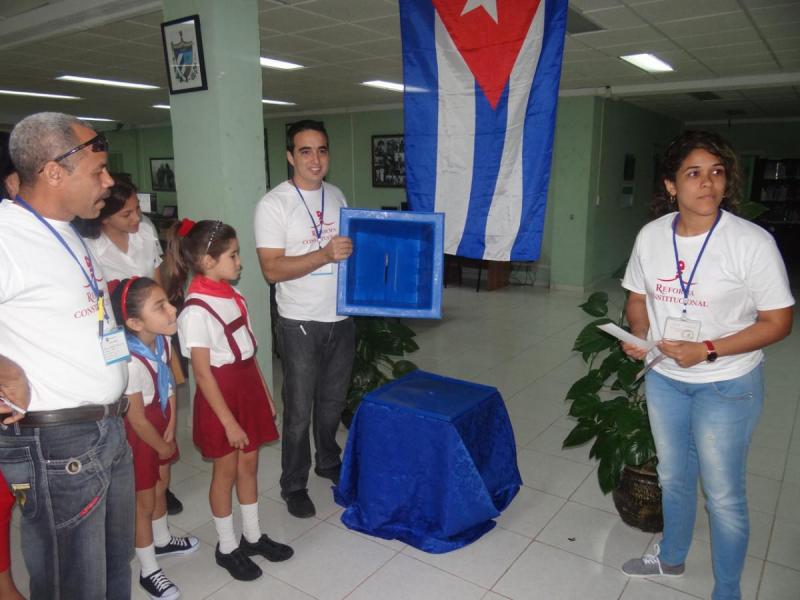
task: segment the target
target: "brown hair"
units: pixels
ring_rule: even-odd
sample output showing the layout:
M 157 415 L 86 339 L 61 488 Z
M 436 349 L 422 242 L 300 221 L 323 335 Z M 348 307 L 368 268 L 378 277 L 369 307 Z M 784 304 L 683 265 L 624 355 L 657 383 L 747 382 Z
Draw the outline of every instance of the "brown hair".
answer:
M 186 235 L 178 236 L 178 230 L 182 227 L 182 222 L 177 223 L 172 227 L 166 253 L 166 267 L 168 278 L 167 295 L 170 302 L 177 305 L 182 304 L 184 294 L 183 288 L 191 272 L 202 274 L 201 260 L 206 254 L 216 259 L 230 247 L 230 243 L 237 237 L 234 228 L 218 220 L 203 220 L 194 224 Z
M 676 210 L 676 206 L 664 184 L 665 179 L 674 183 L 681 164 L 691 152 L 697 149 L 703 149 L 720 159 L 725 168 L 726 184 L 726 190 L 720 208 L 736 213 L 742 194 L 742 184 L 738 159 L 730 143 L 717 133 L 708 131 L 699 130 L 695 131 L 688 130 L 683 132 L 671 141 L 664 154 L 656 182 L 656 188 L 651 209 L 654 216 L 657 217 Z
M 145 277 L 140 277 L 136 278 L 127 278 L 120 281 L 111 294 L 111 304 L 117 324 L 125 326 L 126 330 L 129 330 L 125 322 L 129 318 L 140 318 L 142 306 L 150 294 L 150 290 L 154 287 L 158 287 L 158 283 L 152 279 Z M 124 308 L 122 300 L 123 293 L 125 297 Z

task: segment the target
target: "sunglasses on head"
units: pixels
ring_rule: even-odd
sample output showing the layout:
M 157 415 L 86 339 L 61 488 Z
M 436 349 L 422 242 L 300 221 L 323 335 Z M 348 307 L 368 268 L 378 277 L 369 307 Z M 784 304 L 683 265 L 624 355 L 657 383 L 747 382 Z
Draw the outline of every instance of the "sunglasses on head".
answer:
M 93 138 L 72 148 L 64 153 L 51 160 L 54 162 L 59 162 L 76 153 L 86 147 L 91 146 L 92 152 L 107 152 L 109 145 L 107 140 L 103 133 L 99 133 Z

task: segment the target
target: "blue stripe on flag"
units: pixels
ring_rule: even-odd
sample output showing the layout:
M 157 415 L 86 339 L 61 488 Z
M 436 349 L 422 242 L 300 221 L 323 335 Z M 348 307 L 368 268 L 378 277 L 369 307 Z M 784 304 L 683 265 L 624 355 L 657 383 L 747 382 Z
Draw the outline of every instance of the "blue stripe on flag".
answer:
M 539 260 L 545 220 L 547 193 L 550 173 L 552 149 L 564 39 L 564 31 L 567 12 L 567 3 L 560 0 L 545 0 L 545 21 L 542 48 L 527 106 L 523 135 L 523 204 L 520 229 L 511 251 L 511 260 Z
M 462 237 L 457 252 L 458 256 L 483 257 L 486 245 L 486 227 L 489 211 L 493 200 L 505 142 L 509 86 L 507 82 L 496 109 L 492 109 L 491 105 L 476 82 L 475 87 L 475 129 L 472 180 L 467 217 Z
M 404 84 L 406 88 L 404 95 L 404 118 L 407 196 L 411 208 L 416 211 L 433 212 L 435 205 L 438 122 L 438 69 L 435 38 L 435 10 L 431 0 L 406 0 L 400 3 L 400 13 L 403 44 Z

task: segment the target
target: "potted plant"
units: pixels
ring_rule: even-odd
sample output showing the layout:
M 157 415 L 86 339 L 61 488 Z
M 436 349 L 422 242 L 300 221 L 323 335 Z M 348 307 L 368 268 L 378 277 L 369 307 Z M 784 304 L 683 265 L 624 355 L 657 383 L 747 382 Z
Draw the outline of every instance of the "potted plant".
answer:
M 623 352 L 617 339 L 599 329 L 598 325 L 613 322 L 608 316 L 608 295 L 604 292 L 595 292 L 580 307 L 588 314 L 598 318 L 585 326 L 576 339 L 573 350 L 579 352 L 588 366 L 587 374 L 575 382 L 567 393 L 566 400 L 571 402 L 569 415 L 577 419 L 577 423 L 564 440 L 563 447 L 575 447 L 594 440 L 589 452 L 589 456 L 598 460 L 598 478 L 601 490 L 605 493 L 612 491 L 615 504 L 624 522 L 646 531 L 660 531 L 663 526 L 661 511 L 661 495 L 655 470 L 657 460 L 654 442 L 652 437 L 642 383 L 644 379 L 636 377 L 644 365 L 642 361 L 633 360 Z M 615 322 L 626 330 L 624 308 Z
M 418 345 L 414 340 L 415 332 L 397 318 L 369 317 L 355 317 L 356 335 L 355 355 L 350 385 L 346 399 L 346 407 L 341 420 L 348 427 L 358 405 L 365 394 L 390 381 L 418 368 L 414 363 L 403 358 L 405 354 L 417 351 Z

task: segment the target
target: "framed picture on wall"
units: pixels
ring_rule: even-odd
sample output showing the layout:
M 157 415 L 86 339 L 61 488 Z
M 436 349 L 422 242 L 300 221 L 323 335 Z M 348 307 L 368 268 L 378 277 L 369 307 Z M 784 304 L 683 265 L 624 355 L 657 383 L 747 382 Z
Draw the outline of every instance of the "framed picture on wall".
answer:
M 152 191 L 167 191 L 172 192 L 176 191 L 175 184 L 174 158 L 171 157 L 167 158 L 150 158 L 150 168 Z
M 206 90 L 207 84 L 199 16 L 194 14 L 183 18 L 161 23 L 162 41 L 168 82 L 171 94 L 183 93 Z
M 405 187 L 405 173 L 404 138 L 402 134 L 394 135 L 378 135 L 372 136 L 371 154 L 372 158 L 372 187 L 390 187 L 401 188 Z

